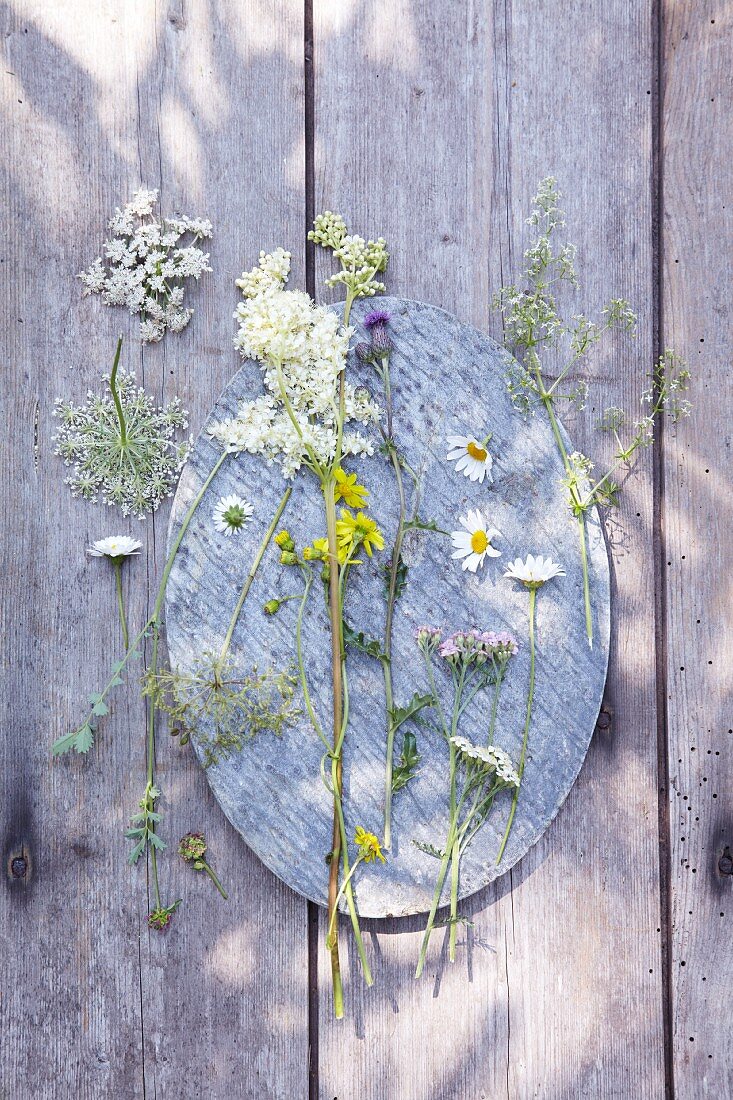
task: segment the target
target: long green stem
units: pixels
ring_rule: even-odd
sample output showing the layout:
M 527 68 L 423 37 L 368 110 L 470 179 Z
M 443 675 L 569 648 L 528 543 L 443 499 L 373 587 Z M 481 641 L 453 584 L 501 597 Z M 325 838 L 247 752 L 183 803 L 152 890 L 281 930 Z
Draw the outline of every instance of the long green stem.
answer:
M 121 574 L 121 561 L 113 561 L 113 565 L 115 573 L 115 583 L 119 615 L 125 653 L 129 648 L 129 633 L 124 604 Z
M 419 978 L 423 970 L 430 938 L 434 926 L 435 918 L 439 905 L 443 887 L 447 873 L 453 846 L 453 836 L 450 827 L 436 882 L 431 907 L 422 940 L 417 967 L 416 966 L 415 978 Z
M 125 449 L 127 442 L 127 431 L 125 419 L 116 383 L 118 369 L 122 345 L 122 336 L 120 336 L 117 343 L 115 356 L 109 382 L 109 384 L 116 410 L 120 429 L 120 445 Z
M 449 950 L 449 958 L 450 962 L 455 962 L 457 927 L 457 913 L 460 857 L 460 838 L 456 836 L 453 846 L 451 858 L 451 886 L 450 909 Z
M 531 722 L 535 677 L 535 612 L 537 591 L 534 587 L 529 589 L 529 633 L 530 655 L 530 670 L 526 714 L 521 753 L 517 773 L 521 782 L 525 765 L 528 736 Z M 511 829 L 519 796 L 520 787 L 516 787 L 514 792 L 508 820 L 504 836 L 496 860 L 497 865 L 501 862 Z
M 347 888 L 357 868 L 362 861 L 363 857 L 359 856 L 352 866 L 343 881 L 338 892 L 336 900 L 336 907 L 337 907 Z M 334 922 L 334 916 L 332 915 L 327 931 L 326 942 L 327 947 L 330 949 Z
M 153 630 L 153 637 L 150 667 L 150 673 L 153 683 L 157 674 L 158 648 L 161 613 L 170 574 L 175 558 L 189 524 L 199 504 L 217 473 L 228 456 L 228 452 L 223 452 L 202 485 L 185 515 L 174 541 L 165 564 L 150 624 Z M 147 781 L 149 785 L 154 785 L 155 745 L 155 715 L 156 711 L 155 694 L 149 698 L 146 754 L 147 762 Z M 161 900 L 158 875 L 156 846 L 149 845 L 157 909 L 161 907 Z M 156 831 L 151 825 L 151 831 Z
M 583 574 L 583 580 L 585 623 L 589 647 L 593 647 L 593 623 L 587 550 L 587 533 L 583 503 L 572 489 L 571 495 L 577 520 L 581 551 L 581 558 Z M 536 372 L 540 396 L 545 407 L 550 423 L 565 469 L 568 474 L 572 472 L 567 452 L 554 410 L 551 392 L 545 390 L 539 369 Z
M 268 546 L 278 525 L 292 493 L 292 487 L 288 486 L 285 490 L 269 526 L 261 542 L 244 583 L 231 618 L 228 630 L 223 643 L 219 658 L 220 666 L 224 662 L 229 650 L 236 625 L 244 603 Z

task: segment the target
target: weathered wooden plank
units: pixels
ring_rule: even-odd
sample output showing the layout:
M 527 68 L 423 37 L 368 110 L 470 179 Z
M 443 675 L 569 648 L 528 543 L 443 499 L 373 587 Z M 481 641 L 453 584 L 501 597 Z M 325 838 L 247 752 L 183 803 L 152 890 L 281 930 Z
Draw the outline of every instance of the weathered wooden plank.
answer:
M 693 415 L 675 434 L 665 433 L 663 511 L 666 588 L 670 870 L 672 1031 L 676 1096 L 732 1097 L 733 1081 L 730 1047 L 720 1040 L 733 1011 L 729 968 L 733 904 L 730 854 L 733 849 L 733 801 L 729 761 L 733 743 L 728 670 L 731 634 L 729 609 L 731 426 L 733 406 L 728 378 L 732 347 L 730 289 L 733 278 L 730 145 L 733 132 L 730 109 L 731 17 L 718 4 L 664 4 L 662 131 L 663 341 L 688 357 L 693 374 L 691 389 Z M 693 161 L 705 170 L 690 170 Z
M 523 223 L 537 180 L 551 172 L 561 180 L 574 239 L 581 249 L 585 307 L 597 310 L 611 293 L 625 294 L 641 308 L 640 336 L 635 344 L 611 343 L 592 365 L 605 404 L 636 401 L 651 357 L 653 285 L 651 215 L 652 42 L 650 5 L 476 4 L 438 8 L 394 3 L 374 17 L 315 0 L 316 208 L 340 209 L 355 232 L 384 234 L 393 250 L 389 289 L 434 302 L 481 326 L 498 329 L 488 310 L 490 291 L 519 271 L 525 234 Z M 453 968 L 436 945 L 429 976 L 413 983 L 419 921 L 374 925 L 377 985 L 363 992 L 355 975 L 351 981 L 352 1023 L 332 1023 L 326 968 L 321 966 L 319 1039 L 322 1095 L 372 1097 L 619 1096 L 633 1080 L 636 1095 L 657 1098 L 664 1090 L 658 880 L 651 469 L 648 455 L 626 487 L 623 506 L 613 525 L 615 637 L 603 727 L 562 813 L 512 876 L 474 898 L 464 953 Z M 604 448 L 590 428 L 597 406 L 569 428 L 577 442 L 598 457 Z
M 159 739 L 159 777 L 165 795 L 163 832 L 172 845 L 189 828 L 205 829 L 218 870 L 231 895 L 228 904 L 172 854 L 161 861 L 165 895 L 185 901 L 166 937 L 146 930 L 145 867 L 127 868 L 123 828 L 143 789 L 144 710 L 134 690 L 123 689 L 88 761 L 50 762 L 50 741 L 65 730 L 120 650 L 111 577 L 83 553 L 90 540 L 119 529 L 144 538 L 144 554 L 127 568 L 131 621 L 138 622 L 157 582 L 164 547 L 167 509 L 145 526 L 71 500 L 52 450 L 52 402 L 58 393 L 79 399 L 110 365 L 117 331 L 128 334 L 122 360 L 160 397 L 180 393 L 190 410 L 193 430 L 238 362 L 231 343 L 236 277 L 262 244 L 289 242 L 302 278 L 303 162 L 302 4 L 288 3 L 269 14 L 241 5 L 88 4 L 78 1 L 57 8 L 31 2 L 3 17 L 4 69 L 2 156 L 11 208 L 2 248 L 5 353 L 3 459 L 14 475 L 4 495 L 7 537 L 3 542 L 5 656 L 3 841 L 6 858 L 25 856 L 29 869 L 23 878 L 6 877 L 0 922 L 6 966 L 2 998 L 3 1059 L 0 1092 L 15 1097 L 184 1095 L 300 1097 L 307 1089 L 307 907 L 265 871 L 224 821 L 192 756 Z M 160 186 L 163 209 L 206 215 L 215 223 L 211 274 L 191 296 L 197 313 L 187 331 L 141 353 L 136 320 L 81 297 L 74 275 L 97 255 L 108 214 L 139 185 Z

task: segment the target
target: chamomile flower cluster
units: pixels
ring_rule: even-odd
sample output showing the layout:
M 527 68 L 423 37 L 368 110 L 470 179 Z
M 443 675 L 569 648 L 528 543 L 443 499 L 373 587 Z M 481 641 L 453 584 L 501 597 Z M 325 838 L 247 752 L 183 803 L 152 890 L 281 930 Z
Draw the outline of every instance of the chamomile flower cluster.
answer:
M 146 513 L 154 512 L 165 498 L 170 496 L 187 453 L 186 445 L 175 443 L 175 431 L 187 428 L 187 414 L 177 398 L 164 407 L 158 407 L 142 387 L 136 386 L 134 375 L 120 370 L 115 375 L 113 390 L 111 376 L 104 376 L 111 386 L 107 393 L 96 394 L 89 389 L 85 404 L 79 405 L 58 399 L 53 413 L 61 423 L 55 437 L 55 451 L 73 471 L 65 480 L 74 495 L 93 502 L 101 501 L 120 508 L 123 514 L 143 518 Z
M 326 286 L 333 287 L 343 284 L 353 298 L 370 297 L 385 290 L 385 285 L 374 279 L 375 275 L 386 270 L 389 258 L 384 237 L 368 241 L 360 236 L 349 234 L 342 215 L 327 211 L 315 218 L 313 230 L 309 232 L 308 239 L 323 247 L 332 249 L 336 259 L 340 261 L 341 269 L 326 280 Z
M 99 293 L 105 305 L 127 307 L 131 314 L 141 316 L 140 332 L 143 343 L 158 342 L 167 330 L 179 333 L 189 322 L 194 310 L 184 306 L 185 280 L 191 278 L 198 281 L 202 274 L 210 271 L 209 256 L 196 246 L 198 240 L 211 237 L 213 225 L 207 220 L 182 216 L 158 221 L 152 212 L 158 197 L 157 190 L 140 189 L 123 209 L 118 208 L 108 224 L 113 236 L 104 243 L 104 259 L 98 257 L 90 267 L 79 275 L 84 287 L 84 294 Z
M 450 742 L 454 745 L 463 761 L 470 766 L 478 766 L 496 774 L 497 778 L 510 787 L 519 788 L 520 778 L 515 769 L 508 754 L 503 750 L 495 746 L 481 746 L 475 745 L 465 737 L 458 735 L 450 737 Z
M 271 254 L 261 254 L 258 267 L 242 276 L 238 283 L 245 297 L 235 314 L 240 326 L 235 342 L 243 357 L 256 360 L 261 366 L 266 393 L 256 399 L 242 402 L 235 417 L 212 425 L 210 432 L 228 451 L 242 451 L 263 456 L 269 464 L 277 461 L 285 478 L 292 478 L 304 463 L 316 472 L 318 466 L 327 470 L 335 459 L 338 439 L 339 385 L 345 366 L 351 330 L 341 326 L 334 312 L 315 305 L 306 293 L 283 289 L 289 273 L 289 254 L 281 249 Z M 379 410 L 366 390 L 346 383 L 344 394 L 344 424 L 357 423 L 365 426 L 378 421 Z M 373 441 L 359 431 L 343 430 L 342 455 L 374 454 Z

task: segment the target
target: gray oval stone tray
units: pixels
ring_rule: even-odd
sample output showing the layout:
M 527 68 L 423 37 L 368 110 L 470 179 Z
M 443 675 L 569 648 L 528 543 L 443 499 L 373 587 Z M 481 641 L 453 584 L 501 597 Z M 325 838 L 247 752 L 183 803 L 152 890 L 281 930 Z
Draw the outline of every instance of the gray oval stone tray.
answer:
M 402 705 L 427 685 L 413 633 L 420 624 L 513 631 L 521 644 L 503 688 L 495 740 L 518 761 L 528 681 L 527 590 L 501 576 L 516 555 L 549 554 L 568 574 L 546 585 L 538 594 L 536 691 L 526 770 L 512 832 L 501 865 L 494 863 L 510 805 L 504 794 L 463 858 L 460 894 L 468 897 L 514 865 L 540 837 L 559 810 L 582 765 L 598 714 L 607 670 L 610 616 L 608 559 L 598 516 L 590 513 L 588 527 L 595 642 L 589 649 L 584 628 L 580 550 L 576 523 L 565 502 L 560 459 L 544 412 L 525 418 L 513 408 L 504 383 L 509 355 L 483 334 L 434 306 L 395 298 L 382 298 L 354 305 L 355 343 L 366 335 L 359 321 L 375 304 L 391 312 L 395 437 L 422 482 L 420 515 L 451 531 L 468 508 L 482 508 L 500 533 L 501 558 L 489 559 L 475 577 L 450 558 L 450 539 L 436 533 L 410 532 L 404 551 L 409 578 L 394 619 L 393 667 L 396 702 Z M 265 733 L 244 744 L 242 751 L 206 770 L 211 788 L 228 818 L 263 862 L 296 891 L 322 905 L 327 901 L 326 855 L 331 845 L 332 800 L 320 777 L 321 744 L 304 716 L 280 738 Z M 279 470 L 255 456 L 228 458 L 193 518 L 172 570 L 167 595 L 167 637 L 172 667 L 190 672 L 198 654 L 220 648 L 242 583 L 284 488 Z M 438 864 L 413 841 L 443 846 L 447 809 L 447 746 L 435 733 L 419 730 L 420 773 L 393 798 L 393 844 L 386 864 L 361 865 L 354 880 L 359 912 L 368 917 L 400 916 L 428 910 Z M 351 715 L 344 760 L 345 813 L 350 838 L 357 824 L 382 835 L 385 726 L 382 672 L 376 660 L 352 651 L 348 659 Z M 261 611 L 267 599 L 300 590 L 300 571 L 281 567 L 274 546 L 265 556 L 236 629 L 231 654 L 248 665 L 284 667 L 294 656 L 295 600 L 271 618 Z M 326 729 L 330 711 L 329 629 L 319 580 L 313 585 L 303 633 L 313 697 Z M 351 626 L 379 638 L 384 624 L 383 582 L 377 563 L 387 561 L 389 549 L 352 573 L 346 613 Z M 378 453 L 347 464 L 370 490 L 369 501 L 390 545 L 397 519 L 396 490 L 388 461 Z M 446 435 L 491 433 L 494 484 L 473 484 L 446 461 Z M 300 547 L 325 534 L 322 501 L 311 475 L 299 475 L 283 521 Z M 203 431 L 183 472 L 173 506 L 173 531 L 221 451 Z M 242 532 L 229 538 L 213 530 L 212 509 L 220 496 L 236 492 L 254 503 L 255 517 Z M 215 403 L 211 420 L 234 415 L 239 400 L 263 392 L 259 366 L 246 362 Z M 480 742 L 486 736 L 489 696 L 467 713 L 463 732 Z M 377 377 L 351 353 L 348 375 L 382 396 Z

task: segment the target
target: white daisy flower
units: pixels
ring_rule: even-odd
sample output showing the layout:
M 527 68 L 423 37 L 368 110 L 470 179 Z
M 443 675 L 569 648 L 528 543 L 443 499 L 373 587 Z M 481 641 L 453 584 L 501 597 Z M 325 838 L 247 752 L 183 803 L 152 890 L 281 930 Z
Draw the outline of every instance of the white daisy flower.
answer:
M 449 451 L 446 457 L 447 461 L 455 462 L 457 471 L 462 473 L 472 481 L 482 483 L 486 477 L 489 483 L 493 482 L 492 469 L 493 461 L 488 449 L 489 436 L 481 444 L 474 436 L 461 436 L 454 435 L 446 437 Z
M 94 542 L 87 552 L 93 557 L 108 557 L 114 561 L 119 561 L 128 556 L 138 554 L 142 543 L 128 536 L 111 536 Z
M 495 557 L 500 556 L 501 552 L 492 546 L 492 540 L 501 534 L 498 530 L 492 527 L 487 527 L 486 521 L 480 510 L 470 510 L 466 516 L 460 516 L 459 521 L 464 529 L 452 532 L 451 536 L 454 549 L 452 559 L 462 559 L 462 569 L 475 573 L 483 564 L 486 556 Z
M 239 496 L 234 494 L 220 498 L 213 511 L 214 526 L 216 530 L 223 533 L 227 536 L 231 536 L 235 531 L 239 531 L 248 521 L 253 514 L 253 508 L 251 504 Z
M 504 574 L 505 577 L 519 581 L 530 589 L 537 589 L 553 578 L 559 576 L 565 576 L 565 571 L 548 557 L 536 556 L 529 554 L 524 562 L 520 557 L 511 562 Z

